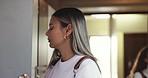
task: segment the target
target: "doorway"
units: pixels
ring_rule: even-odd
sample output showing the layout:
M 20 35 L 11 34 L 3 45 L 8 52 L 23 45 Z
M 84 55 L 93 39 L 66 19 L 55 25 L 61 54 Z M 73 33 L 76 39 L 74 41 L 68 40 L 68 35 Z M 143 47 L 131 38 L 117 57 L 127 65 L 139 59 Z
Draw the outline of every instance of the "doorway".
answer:
M 86 15 L 87 24 L 88 28 L 88 33 L 90 37 L 90 41 L 91 39 L 91 37 L 98 37 L 92 40 L 98 44 L 92 43 L 91 42 L 91 46 L 95 45 L 96 46 L 94 47 L 92 47 L 92 52 L 96 52 L 96 53 L 94 53 L 99 60 L 100 63 L 101 61 L 104 65 L 103 61 L 106 61 L 103 59 L 102 61 L 99 55 L 104 55 L 104 57 L 108 57 L 110 58 L 109 63 L 110 66 L 103 65 L 102 69 L 103 71 L 108 70 L 109 74 L 107 78 L 122 78 L 126 78 L 126 77 L 129 73 L 129 69 L 127 69 L 127 62 L 125 61 L 127 58 L 128 57 L 126 53 L 127 53 L 126 51 L 130 49 L 126 48 L 127 47 L 129 46 L 129 42 L 126 42 L 126 35 L 129 34 L 140 34 L 145 33 L 144 39 L 141 41 L 139 41 L 139 45 L 142 44 L 141 46 L 144 44 L 148 44 L 147 42 L 148 42 L 147 36 L 148 34 L 148 25 L 147 14 L 104 14 L 106 15 L 110 15 L 110 17 L 101 14 L 96 14 L 96 17 L 92 17 L 92 15 Z M 102 36 L 108 36 L 109 38 L 110 39 L 108 44 L 106 44 L 110 46 L 109 47 L 103 50 L 102 51 L 102 52 L 97 52 L 98 51 L 99 51 L 103 48 L 100 48 L 108 41 L 103 40 L 103 41 L 99 42 Z M 139 48 L 131 45 L 133 48 L 137 49 Z M 136 39 L 141 38 L 139 35 Z M 96 47 L 97 50 L 97 51 L 95 50 L 93 49 Z M 132 38 L 134 39 L 132 35 L 130 38 Z M 103 75 L 103 73 L 107 73 L 106 72 L 102 72 L 102 74 Z M 101 19 L 99 16 L 102 15 Z M 131 41 L 135 41 L 133 40 L 131 39 Z M 104 43 L 102 43 L 100 42 L 102 42 L 104 41 Z M 105 76 L 102 77 L 105 78 L 106 78 Z M 109 55 L 109 56 L 106 55 L 110 54 Z M 102 46 L 98 46 L 101 45 L 102 45 Z M 105 53 L 107 54 L 102 54 Z M 98 41 L 99 43 L 97 43 Z M 105 18 L 102 18 L 103 17 Z M 108 51 L 109 50 L 111 51 Z M 110 68 L 107 68 L 108 67 Z M 103 69 L 104 68 L 106 69 Z

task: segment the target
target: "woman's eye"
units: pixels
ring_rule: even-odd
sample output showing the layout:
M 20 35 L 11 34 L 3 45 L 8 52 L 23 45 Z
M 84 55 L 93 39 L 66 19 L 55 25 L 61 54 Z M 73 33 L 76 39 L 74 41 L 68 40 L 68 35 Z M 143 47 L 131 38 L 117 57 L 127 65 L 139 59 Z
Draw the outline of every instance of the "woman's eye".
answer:
M 49 30 L 52 30 L 53 28 L 53 24 L 51 22 L 49 25 Z

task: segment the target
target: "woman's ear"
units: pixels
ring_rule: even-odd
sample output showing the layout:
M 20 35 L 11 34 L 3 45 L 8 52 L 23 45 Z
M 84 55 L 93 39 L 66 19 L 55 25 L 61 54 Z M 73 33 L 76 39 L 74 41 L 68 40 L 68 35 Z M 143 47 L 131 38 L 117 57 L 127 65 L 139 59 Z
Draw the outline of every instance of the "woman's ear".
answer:
M 66 33 L 67 37 L 68 36 L 72 33 L 72 25 L 71 24 L 67 24 L 69 25 L 65 28 L 67 28 Z

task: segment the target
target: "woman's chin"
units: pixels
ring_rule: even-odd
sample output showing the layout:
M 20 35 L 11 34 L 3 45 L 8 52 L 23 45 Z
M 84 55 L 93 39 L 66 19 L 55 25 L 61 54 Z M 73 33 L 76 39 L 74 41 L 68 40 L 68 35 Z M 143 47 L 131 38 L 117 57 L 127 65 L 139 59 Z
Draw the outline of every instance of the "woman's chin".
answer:
M 50 43 L 49 46 L 50 48 L 54 48 L 54 45 L 53 47 Z

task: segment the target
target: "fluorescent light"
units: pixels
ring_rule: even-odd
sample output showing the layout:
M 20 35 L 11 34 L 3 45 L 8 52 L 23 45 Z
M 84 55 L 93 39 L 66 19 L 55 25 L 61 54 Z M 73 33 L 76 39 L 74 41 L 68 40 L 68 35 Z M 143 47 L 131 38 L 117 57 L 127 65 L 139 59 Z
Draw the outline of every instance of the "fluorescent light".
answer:
M 92 14 L 91 17 L 101 19 L 110 18 L 110 15 L 108 14 Z

